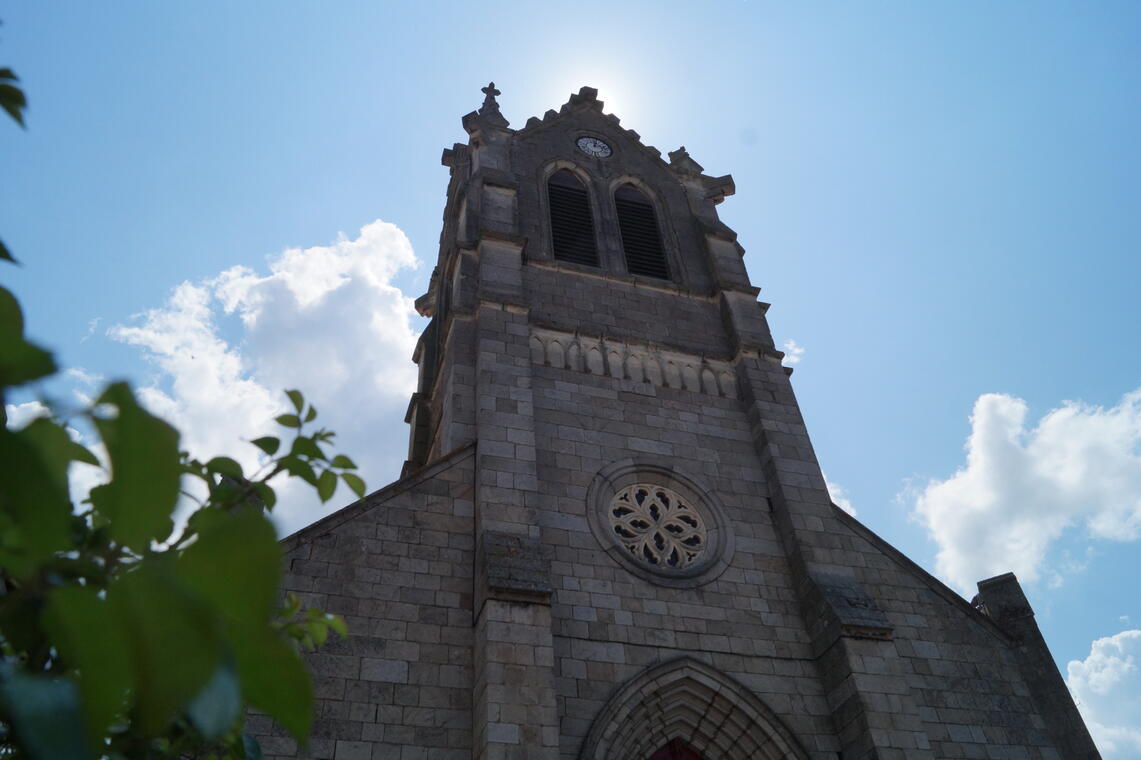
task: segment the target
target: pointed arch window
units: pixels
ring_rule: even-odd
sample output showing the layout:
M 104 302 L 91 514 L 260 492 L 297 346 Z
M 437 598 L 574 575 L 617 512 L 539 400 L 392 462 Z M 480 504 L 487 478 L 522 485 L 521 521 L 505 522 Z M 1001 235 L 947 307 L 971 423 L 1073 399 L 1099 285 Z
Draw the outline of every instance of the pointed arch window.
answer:
M 627 269 L 630 274 L 644 275 L 668 280 L 670 276 L 654 208 L 649 199 L 632 185 L 626 184 L 617 189 L 614 197 Z
M 588 191 L 581 181 L 569 170 L 563 169 L 552 175 L 548 182 L 548 202 L 552 236 L 553 254 L 556 259 L 595 267 L 599 266 L 599 260 Z

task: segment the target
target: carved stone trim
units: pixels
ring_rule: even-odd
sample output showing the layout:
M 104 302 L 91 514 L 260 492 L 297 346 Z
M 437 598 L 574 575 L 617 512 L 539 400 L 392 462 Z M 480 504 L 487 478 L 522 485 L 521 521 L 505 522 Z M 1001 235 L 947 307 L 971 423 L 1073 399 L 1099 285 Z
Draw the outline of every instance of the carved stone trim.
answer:
M 728 362 L 666 350 L 645 344 L 585 336 L 539 328 L 532 328 L 530 342 L 533 363 L 640 383 L 735 399 L 739 397 L 734 369 Z

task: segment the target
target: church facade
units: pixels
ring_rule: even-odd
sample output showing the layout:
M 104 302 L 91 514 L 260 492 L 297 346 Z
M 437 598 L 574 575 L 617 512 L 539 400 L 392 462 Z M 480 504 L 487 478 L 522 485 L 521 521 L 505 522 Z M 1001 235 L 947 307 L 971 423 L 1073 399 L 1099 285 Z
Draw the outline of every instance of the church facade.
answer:
M 469 140 L 443 152 L 450 174 L 438 264 L 417 310 L 432 320 L 418 343 L 419 386 L 409 405 L 410 450 L 402 479 L 286 539 L 286 589 L 348 621 L 351 635 L 309 655 L 317 692 L 315 729 L 308 747 L 299 747 L 259 715 L 249 721 L 267 756 L 367 760 L 616 760 L 1017 758 L 1063 760 L 1099 758 L 1013 575 L 984 580 L 970 604 L 832 504 L 792 390 L 734 233 L 717 218 L 716 205 L 735 191 L 731 176 L 709 176 L 682 148 L 663 157 L 604 111 L 592 88 L 584 88 L 560 108 L 513 130 L 503 117 L 490 84 L 482 108 L 462 118 Z

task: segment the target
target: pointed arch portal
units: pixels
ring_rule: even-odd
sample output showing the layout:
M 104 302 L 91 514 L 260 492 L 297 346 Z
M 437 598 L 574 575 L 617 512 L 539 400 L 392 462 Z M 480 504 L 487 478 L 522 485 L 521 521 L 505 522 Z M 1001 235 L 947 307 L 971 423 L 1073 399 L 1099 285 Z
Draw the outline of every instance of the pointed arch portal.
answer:
M 674 739 L 654 753 L 648 760 L 705 760 L 687 744 L 683 741 L 679 739 Z
M 686 656 L 648 669 L 630 681 L 611 698 L 596 718 L 579 754 L 580 760 L 808 760 L 808 755 L 776 714 L 748 689 L 714 668 Z

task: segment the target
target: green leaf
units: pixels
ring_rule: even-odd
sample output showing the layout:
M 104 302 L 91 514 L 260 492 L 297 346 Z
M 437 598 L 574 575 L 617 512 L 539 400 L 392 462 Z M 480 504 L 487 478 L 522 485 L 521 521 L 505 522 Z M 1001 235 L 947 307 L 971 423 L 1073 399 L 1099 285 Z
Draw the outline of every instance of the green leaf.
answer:
M 305 422 L 310 422 L 314 420 L 317 416 L 317 411 L 314 406 L 310 405 L 309 409 L 305 417 Z
M 348 630 L 346 621 L 341 616 L 333 614 L 327 614 L 328 624 L 341 638 L 346 638 L 348 635 Z
M 290 455 L 281 459 L 279 463 L 290 474 L 300 478 L 311 485 L 317 486 L 317 479 L 315 473 L 310 465 L 296 456 Z
M 25 126 L 22 112 L 27 106 L 26 97 L 22 90 L 13 83 L 18 82 L 18 78 L 10 68 L 0 68 L 0 105 L 21 127 Z
M 23 336 L 24 330 L 23 312 L 15 295 L 5 288 L 0 287 L 0 335 L 4 335 L 18 338 Z
M 240 686 L 233 665 L 229 663 L 224 663 L 214 671 L 210 679 L 199 693 L 192 700 L 186 711 L 189 719 L 207 741 L 216 741 L 224 736 L 241 713 L 242 703 Z
M 50 353 L 27 341 L 23 338 L 24 324 L 22 310 L 16 297 L 7 289 L 0 287 L 0 388 L 15 386 L 52 374 L 56 371 L 56 366 Z
M 19 337 L 0 334 L 0 387 L 15 387 L 55 373 L 57 368 L 51 353 Z
M 329 470 L 324 470 L 318 478 L 317 487 L 318 495 L 322 503 L 327 502 L 334 495 L 337 485 L 337 478 L 336 474 Z
M 30 675 L 20 671 L 10 671 L 0 676 L 0 710 L 32 760 L 85 760 L 93 756 L 85 740 L 85 731 L 76 686 L 71 681 Z
M 256 739 L 247 733 L 243 732 L 241 738 L 242 742 L 242 746 L 246 760 L 264 760 L 260 745 Z
M 279 618 L 289 619 L 295 616 L 301 610 L 301 600 L 294 592 L 287 592 L 285 599 L 285 604 L 279 612 Z
M 366 489 L 365 480 L 354 474 L 345 472 L 340 475 L 341 478 L 357 496 L 359 498 L 363 498 Z
M 6 643 L 16 651 L 30 651 L 42 646 L 46 636 L 40 624 L 40 617 L 43 601 L 41 595 L 25 593 L 10 593 L 0 597 L 0 630 Z
M 20 433 L 36 447 L 45 463 L 52 469 L 59 486 L 66 491 L 69 486 L 67 474 L 71 461 L 78 461 L 100 467 L 99 461 L 92 452 L 72 440 L 62 425 L 46 418 L 39 418 L 27 425 Z
M 212 518 L 200 524 L 198 540 L 183 552 L 177 563 L 177 576 L 231 626 L 246 629 L 267 625 L 274 608 L 281 561 L 281 553 L 273 526 L 262 513 L 250 510 L 232 512 L 213 512 Z
M 273 488 L 262 482 L 255 482 L 251 484 L 257 496 L 266 510 L 272 510 L 276 503 L 276 495 Z
M 223 648 L 215 609 L 197 597 L 178 580 L 163 557 L 147 560 L 113 584 L 106 596 L 112 610 L 123 623 L 129 648 L 133 654 L 134 670 L 133 674 L 134 718 L 132 722 L 144 736 L 157 736 L 164 732 L 173 718 L 187 707 L 190 701 L 202 688 L 222 660 Z
M 12 262 L 14 264 L 20 264 L 14 257 L 4 243 L 0 240 L 0 260 L 4 260 Z
M 340 469 L 357 469 L 357 466 L 352 459 L 342 454 L 337 454 L 331 462 L 331 466 Z
M 311 621 L 307 623 L 307 627 L 309 635 L 312 640 L 314 649 L 324 644 L 327 639 L 328 633 L 328 627 L 324 621 Z
M 298 415 L 302 410 L 304 406 L 304 398 L 302 393 L 297 390 L 286 390 L 285 392 L 292 403 Z
M 73 461 L 80 461 L 99 466 L 99 462 L 91 452 L 71 439 L 64 427 L 57 422 L 42 417 L 31 422 L 17 434 L 33 445 L 40 455 L 40 459 L 49 470 L 59 490 L 66 494 L 70 486 L 67 479 L 67 470 Z
M 269 436 L 258 438 L 250 442 L 256 446 L 269 456 L 273 456 L 278 450 L 280 446 L 280 439 Z
M 114 383 L 104 393 L 98 402 L 116 406 L 119 414 L 111 419 L 96 417 L 94 421 L 107 448 L 111 465 L 112 479 L 94 505 L 109 519 L 108 525 L 116 539 L 136 551 L 141 551 L 153 541 L 165 538 L 172 529 L 171 514 L 178 499 L 181 469 L 178 447 L 179 434 L 173 427 L 142 409 L 125 383 Z
M 58 588 L 50 592 L 44 614 L 44 624 L 52 642 L 69 668 L 78 672 L 79 689 L 90 737 L 93 741 L 102 736 L 107 728 L 123 710 L 126 694 L 133 681 L 133 665 L 122 622 L 93 588 L 72 585 Z
M 68 488 L 67 471 L 71 460 L 70 439 L 66 431 L 60 426 L 45 418 L 39 418 L 34 420 L 17 433 L 35 449 L 53 481 L 53 485 L 59 490 L 66 492 Z
M 291 454 L 300 455 L 322 460 L 326 458 L 324 453 L 314 441 L 308 437 L 301 436 L 295 439 L 291 447 Z
M 101 463 L 93 452 L 79 443 L 71 442 L 70 450 L 71 460 L 97 467 L 102 467 Z
M 222 456 L 213 458 L 206 463 L 206 468 L 209 472 L 216 473 L 239 479 L 244 478 L 241 466 L 238 462 L 231 458 Z
M 30 433 L 26 430 L 15 433 L 0 427 L 0 460 L 3 464 L 4 476 L 0 478 L 0 511 L 7 518 L 5 528 L 0 534 L 0 549 L 5 549 L 5 563 L 11 572 L 22 576 L 40 560 L 68 546 L 70 535 L 71 510 L 66 481 L 66 466 L 45 457 L 40 444 L 51 450 L 51 441 L 38 441 L 36 437 L 53 438 L 48 431 L 36 425 L 36 430 Z
M 282 426 L 292 428 L 297 428 L 301 427 L 301 422 L 299 418 L 296 414 L 283 414 L 275 418 L 275 421 Z
M 300 742 L 306 740 L 312 723 L 312 688 L 308 673 L 299 656 L 291 645 L 266 630 L 261 638 L 244 638 L 234 644 L 244 698 L 274 718 Z

